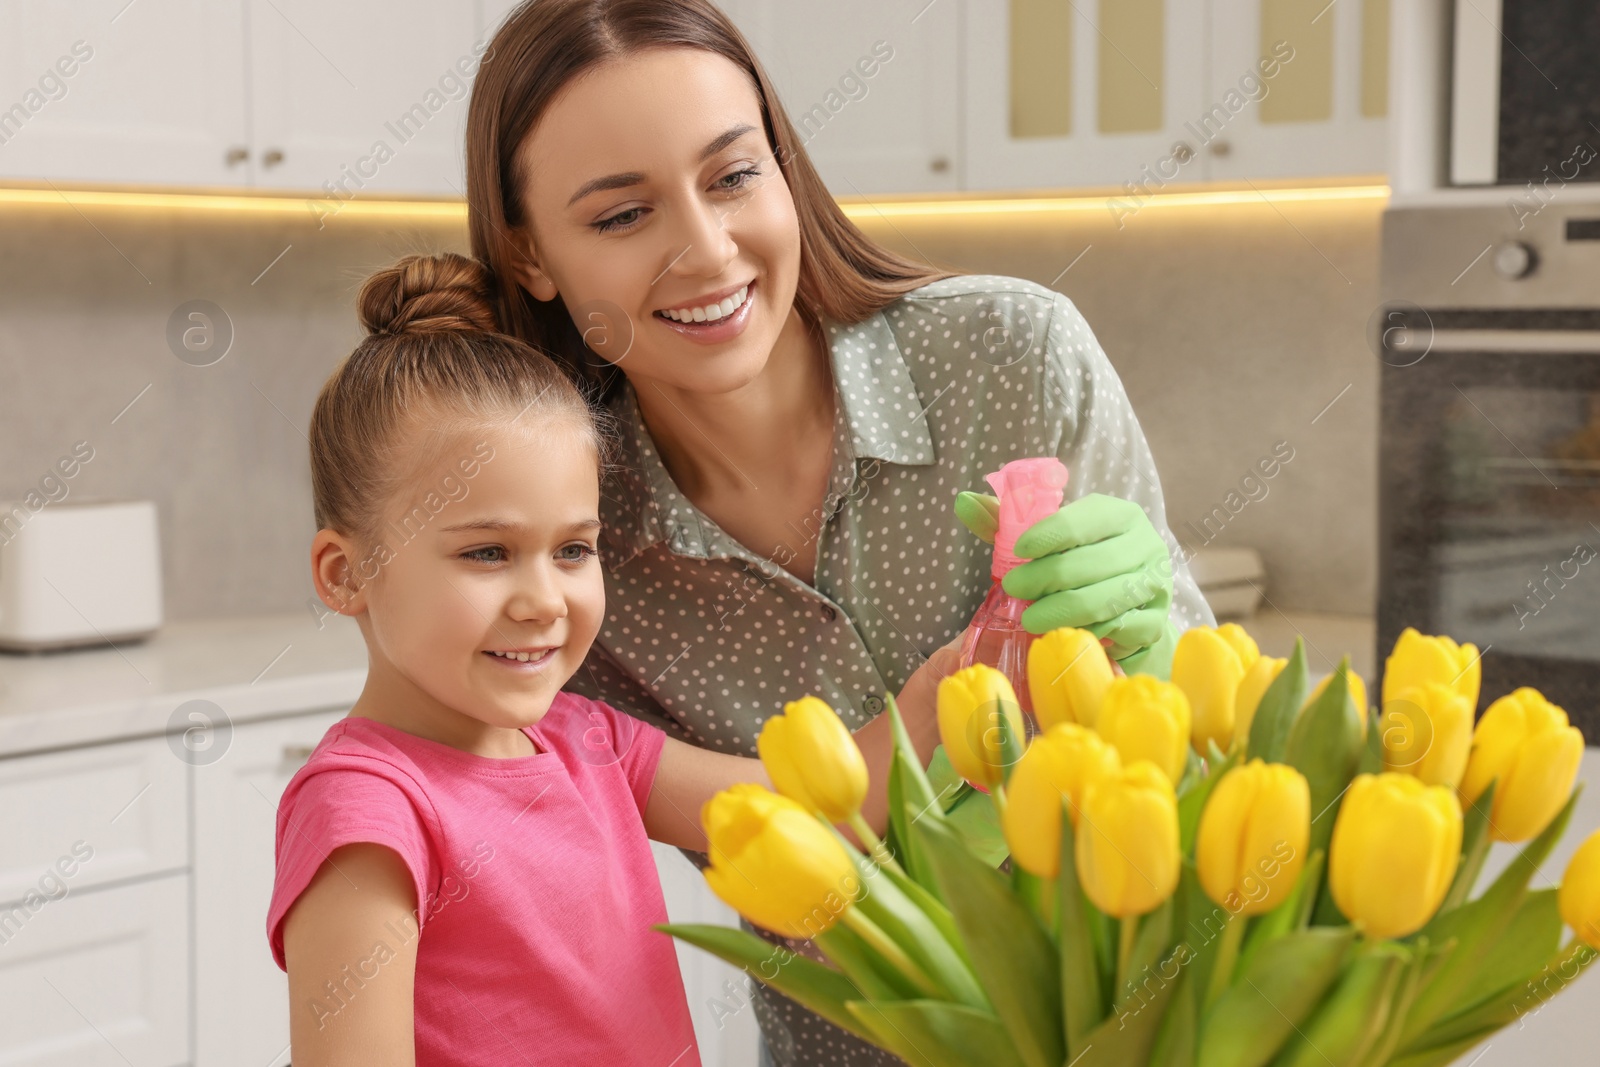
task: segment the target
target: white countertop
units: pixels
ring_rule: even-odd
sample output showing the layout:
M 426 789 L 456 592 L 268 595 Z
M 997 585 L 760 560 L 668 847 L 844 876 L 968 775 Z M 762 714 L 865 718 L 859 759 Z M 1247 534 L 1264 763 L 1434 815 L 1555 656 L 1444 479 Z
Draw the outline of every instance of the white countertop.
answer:
M 173 717 L 181 705 L 196 699 L 213 702 L 232 723 L 349 705 L 358 697 L 366 674 L 366 649 L 354 621 L 330 615 L 319 630 L 317 619 L 309 613 L 169 623 L 148 640 L 37 654 L 0 653 L 0 756 L 155 734 L 188 726 L 187 716 Z
M 169 623 L 149 640 L 38 654 L 0 653 L 0 757 L 119 739 L 160 734 L 189 725 L 177 709 L 192 699 L 212 702 L 234 723 L 352 704 L 359 694 L 366 672 L 366 652 L 357 627 L 351 620 L 329 615 L 319 630 L 317 619 L 309 613 Z M 1370 682 L 1373 676 L 1373 621 L 1367 617 L 1267 610 L 1241 622 L 1267 654 L 1288 656 L 1297 634 L 1304 634 L 1313 677 L 1330 671 L 1343 653 L 1350 652 L 1354 669 Z

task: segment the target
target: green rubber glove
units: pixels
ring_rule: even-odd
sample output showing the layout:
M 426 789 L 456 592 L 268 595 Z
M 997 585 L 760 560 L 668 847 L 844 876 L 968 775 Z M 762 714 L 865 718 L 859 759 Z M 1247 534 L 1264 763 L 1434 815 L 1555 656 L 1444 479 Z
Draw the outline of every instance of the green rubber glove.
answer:
M 1026 560 L 1006 575 L 1001 585 L 1009 595 L 1032 602 L 1020 618 L 1026 630 L 1037 635 L 1062 627 L 1080 628 L 1110 640 L 1107 653 L 1129 673 L 1150 673 L 1167 678 L 1177 635 L 1168 618 L 1173 589 L 1172 565 L 1168 548 L 1141 507 L 1136 502 L 1093 492 L 1070 502 L 1021 533 L 1014 548 L 1017 556 Z M 954 503 L 957 516 L 976 536 L 992 544 L 997 527 L 998 501 L 993 495 L 961 492 Z

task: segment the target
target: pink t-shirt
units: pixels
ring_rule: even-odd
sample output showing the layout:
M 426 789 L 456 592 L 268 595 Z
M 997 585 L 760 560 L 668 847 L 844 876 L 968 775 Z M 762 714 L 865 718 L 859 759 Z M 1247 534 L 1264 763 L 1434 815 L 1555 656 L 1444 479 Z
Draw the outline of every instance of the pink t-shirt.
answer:
M 672 938 L 649 927 L 668 918 L 642 816 L 665 742 L 665 733 L 606 704 L 562 691 L 539 724 L 524 729 L 541 751 L 504 760 L 477 756 L 366 718 L 348 717 L 333 724 L 286 788 L 277 813 L 275 884 L 266 925 L 273 958 L 284 969 L 282 919 L 333 848 L 353 842 L 378 842 L 397 851 L 415 880 L 418 922 L 394 926 L 372 954 L 347 966 L 319 998 L 319 1017 L 331 1024 L 364 983 L 377 977 L 394 948 L 419 936 L 413 1001 L 417 1065 L 585 1064 L 698 1067 L 700 1061 Z

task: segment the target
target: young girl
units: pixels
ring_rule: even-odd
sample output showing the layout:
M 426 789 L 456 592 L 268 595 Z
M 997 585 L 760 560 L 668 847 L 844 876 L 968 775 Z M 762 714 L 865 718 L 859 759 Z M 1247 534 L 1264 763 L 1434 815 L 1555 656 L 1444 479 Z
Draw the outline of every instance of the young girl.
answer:
M 343 1064 L 590 1064 L 689 1067 L 700 1062 L 672 940 L 649 926 L 667 919 L 648 838 L 703 851 L 700 806 L 716 791 L 738 781 L 769 782 L 758 761 L 690 746 L 601 702 L 561 690 L 583 662 L 606 611 L 598 549 L 600 484 L 613 455 L 611 435 L 556 365 L 522 342 L 494 333 L 493 296 L 478 262 L 453 255 L 408 257 L 368 279 L 358 301 L 368 336 L 323 387 L 313 412 L 310 439 L 317 532 L 311 552 L 315 588 L 329 606 L 356 619 L 370 652 L 367 681 L 349 716 L 332 726 L 286 789 L 278 810 L 275 885 L 266 926 L 274 958 L 289 974 L 292 1058 L 297 1067 Z M 937 741 L 934 690 L 955 659 L 954 640 L 901 693 L 907 725 L 925 762 Z M 866 817 L 882 832 L 890 736 L 882 716 L 857 734 L 874 779 Z

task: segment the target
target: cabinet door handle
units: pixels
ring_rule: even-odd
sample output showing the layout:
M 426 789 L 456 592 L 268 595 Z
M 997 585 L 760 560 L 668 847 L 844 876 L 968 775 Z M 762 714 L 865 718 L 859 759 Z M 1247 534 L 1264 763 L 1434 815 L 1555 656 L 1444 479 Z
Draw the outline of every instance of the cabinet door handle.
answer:
M 225 164 L 230 167 L 246 161 L 249 157 L 249 153 L 248 149 L 242 146 L 233 146 L 228 148 L 225 154 Z
M 281 149 L 275 148 L 270 148 L 263 155 L 262 162 L 265 167 L 271 167 L 279 164 L 283 162 L 285 157 L 284 153 Z
M 1210 143 L 1209 150 L 1211 154 L 1217 157 L 1225 157 L 1229 155 L 1231 151 L 1231 144 L 1225 140 L 1218 139 Z
M 308 761 L 315 747 L 314 745 L 298 744 L 285 744 L 282 749 L 282 762 L 286 764 L 301 765 Z
M 942 173 L 948 170 L 950 165 L 949 159 L 944 156 L 936 156 L 929 162 L 930 170 L 937 173 Z

